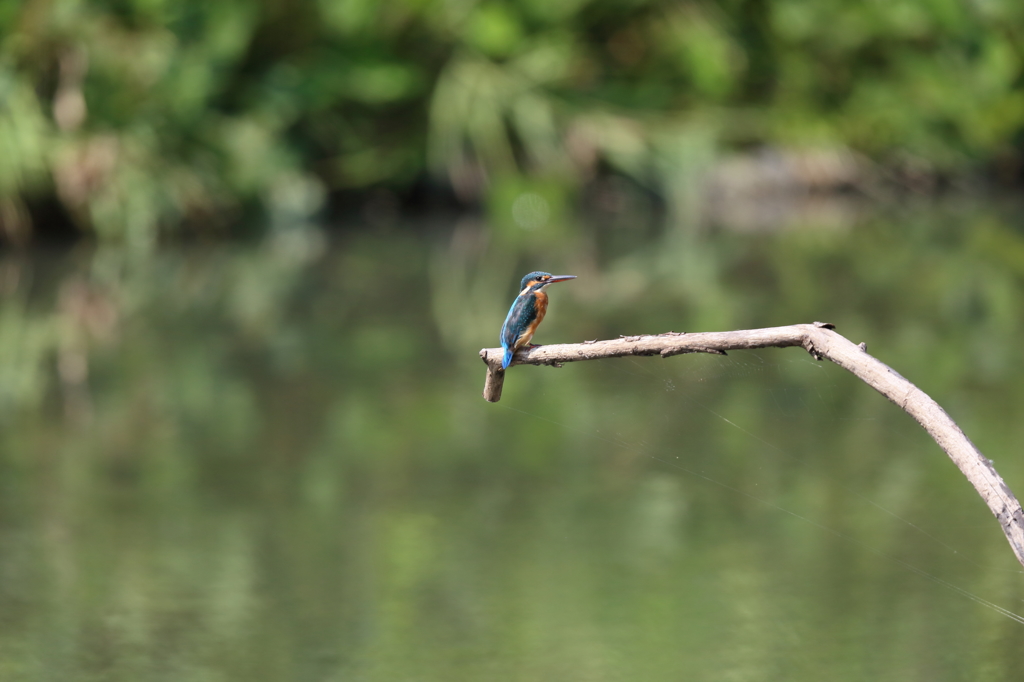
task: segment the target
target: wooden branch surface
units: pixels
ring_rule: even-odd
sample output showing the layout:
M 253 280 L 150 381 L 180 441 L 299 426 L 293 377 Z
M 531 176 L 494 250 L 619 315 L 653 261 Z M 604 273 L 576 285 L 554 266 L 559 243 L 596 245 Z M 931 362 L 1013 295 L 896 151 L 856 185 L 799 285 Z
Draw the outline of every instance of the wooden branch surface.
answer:
M 617 339 L 533 347 L 517 352 L 511 365 L 527 364 L 560 366 L 564 363 L 615 357 L 659 355 L 664 358 L 686 353 L 700 352 L 722 354 L 729 350 L 799 346 L 807 350 L 816 360 L 827 359 L 853 373 L 917 420 L 968 479 L 996 517 L 1018 561 L 1024 566 L 1024 513 L 1020 503 L 995 469 L 991 461 L 984 457 L 943 409 L 927 395 L 891 368 L 867 353 L 864 344 L 857 345 L 835 332 L 830 324 L 816 322 L 782 327 L 721 332 L 683 333 L 670 332 L 662 335 L 625 337 Z M 501 368 L 502 348 L 481 349 L 480 354 L 488 368 L 483 397 L 492 403 L 500 400 L 505 372 Z

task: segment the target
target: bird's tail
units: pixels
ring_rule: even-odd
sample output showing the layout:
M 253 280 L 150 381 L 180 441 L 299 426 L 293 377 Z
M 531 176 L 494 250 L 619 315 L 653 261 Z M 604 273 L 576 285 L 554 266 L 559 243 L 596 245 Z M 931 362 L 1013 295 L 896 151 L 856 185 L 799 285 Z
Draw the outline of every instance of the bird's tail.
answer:
M 502 362 L 502 370 L 507 369 L 511 362 L 513 358 L 514 352 L 514 348 L 505 348 L 505 350 Z

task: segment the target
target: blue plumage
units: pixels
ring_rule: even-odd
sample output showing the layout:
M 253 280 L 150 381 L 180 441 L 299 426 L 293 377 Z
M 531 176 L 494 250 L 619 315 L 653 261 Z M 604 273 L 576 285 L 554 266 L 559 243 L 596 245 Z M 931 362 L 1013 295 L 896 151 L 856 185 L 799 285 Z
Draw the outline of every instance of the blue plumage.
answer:
M 543 289 L 550 284 L 576 278 L 570 275 L 557 276 L 544 272 L 537 271 L 524 276 L 521 285 L 521 291 L 511 306 L 501 330 L 500 339 L 504 352 L 502 368 L 506 369 L 511 363 L 515 352 L 529 343 L 547 311 L 548 298 Z
M 507 368 L 511 362 L 515 351 L 529 341 L 528 337 L 523 343 L 517 344 L 531 324 L 538 321 L 538 308 L 535 294 L 531 292 L 525 295 L 519 294 L 511 306 L 501 331 L 500 340 L 505 352 L 503 358 L 502 369 Z

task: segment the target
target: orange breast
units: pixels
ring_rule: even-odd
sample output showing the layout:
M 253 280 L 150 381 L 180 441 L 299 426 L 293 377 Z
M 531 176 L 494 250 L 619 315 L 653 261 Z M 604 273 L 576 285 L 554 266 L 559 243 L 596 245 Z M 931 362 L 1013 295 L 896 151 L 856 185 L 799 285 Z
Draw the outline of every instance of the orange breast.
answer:
M 516 341 L 515 346 L 517 350 L 526 346 L 529 344 L 536 330 L 546 314 L 548 303 L 548 296 L 542 290 L 535 293 L 535 317 L 529 324 L 521 335 Z

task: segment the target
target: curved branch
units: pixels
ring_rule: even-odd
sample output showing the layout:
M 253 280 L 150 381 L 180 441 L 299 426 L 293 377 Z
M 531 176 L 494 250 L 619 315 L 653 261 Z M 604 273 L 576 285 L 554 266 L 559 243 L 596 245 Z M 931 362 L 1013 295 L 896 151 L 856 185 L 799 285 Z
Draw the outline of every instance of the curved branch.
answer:
M 538 346 L 517 352 L 512 363 L 559 366 L 563 363 L 615 357 L 660 355 L 665 358 L 680 354 L 698 352 L 722 354 L 729 350 L 797 346 L 804 347 L 816 360 L 827 359 L 853 373 L 917 420 L 953 461 L 975 488 L 997 519 L 1019 562 L 1024 566 L 1024 513 L 1020 503 L 995 469 L 991 461 L 984 457 L 943 409 L 927 395 L 887 365 L 867 354 L 865 344 L 856 345 L 836 332 L 831 324 L 815 322 L 781 327 L 723 332 L 687 333 L 672 332 L 651 336 L 622 337 L 618 339 L 569 344 Z M 483 397 L 494 403 L 500 399 L 505 372 L 501 368 L 502 348 L 482 349 L 480 354 L 488 368 Z

